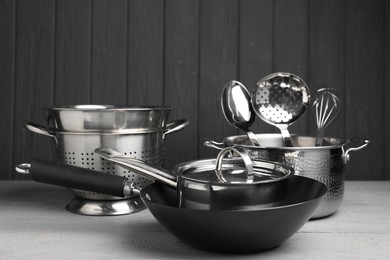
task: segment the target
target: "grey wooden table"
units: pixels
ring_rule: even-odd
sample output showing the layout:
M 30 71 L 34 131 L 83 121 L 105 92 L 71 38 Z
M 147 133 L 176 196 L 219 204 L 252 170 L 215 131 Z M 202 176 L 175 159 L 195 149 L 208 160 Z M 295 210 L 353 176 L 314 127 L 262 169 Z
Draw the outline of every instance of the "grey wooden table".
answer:
M 0 181 L 0 259 L 143 259 L 233 258 L 246 259 L 322 259 L 390 259 L 390 182 L 355 181 L 346 183 L 346 190 L 343 204 L 337 213 L 327 218 L 308 222 L 291 238 L 273 250 L 249 255 L 224 255 L 196 250 L 182 243 L 157 222 L 147 210 L 132 215 L 109 217 L 90 217 L 73 214 L 65 210 L 64 206 L 72 199 L 73 195 L 63 188 L 27 181 Z

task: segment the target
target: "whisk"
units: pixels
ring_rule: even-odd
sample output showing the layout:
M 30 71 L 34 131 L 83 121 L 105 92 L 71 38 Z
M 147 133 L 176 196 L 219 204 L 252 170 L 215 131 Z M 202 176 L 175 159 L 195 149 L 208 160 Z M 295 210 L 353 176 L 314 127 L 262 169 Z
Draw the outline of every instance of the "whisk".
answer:
M 324 135 L 325 130 L 333 120 L 337 117 L 340 112 L 341 108 L 341 104 L 340 100 L 335 93 L 337 93 L 337 89 L 326 88 L 322 88 L 317 91 L 315 100 L 312 105 L 313 111 L 314 109 L 317 128 L 317 132 L 316 137 L 315 146 L 321 146 L 323 141 Z

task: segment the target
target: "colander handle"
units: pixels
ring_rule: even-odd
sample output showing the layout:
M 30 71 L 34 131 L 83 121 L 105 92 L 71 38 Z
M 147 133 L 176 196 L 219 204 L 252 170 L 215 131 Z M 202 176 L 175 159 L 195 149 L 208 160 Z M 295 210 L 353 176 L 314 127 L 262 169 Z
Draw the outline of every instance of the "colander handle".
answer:
M 70 165 L 42 159 L 33 159 L 30 164 L 20 164 L 15 167 L 16 171 L 23 174 L 30 174 L 34 181 L 39 182 L 76 189 L 85 190 L 120 197 L 133 196 L 139 193 L 139 189 L 135 188 L 132 182 L 130 182 L 127 178 L 119 176 Z
M 45 127 L 34 123 L 28 122 L 24 124 L 24 127 L 32 132 L 42 135 L 50 137 L 55 138 L 55 135 L 50 132 L 46 127 Z
M 180 119 L 166 124 L 165 128 L 163 129 L 164 135 L 165 138 L 165 135 L 178 131 L 182 129 L 183 129 L 189 125 L 189 120 L 184 119 Z
M 53 138 L 55 141 L 56 145 L 58 145 L 58 143 L 56 135 L 52 133 L 45 127 L 34 123 L 28 122 L 24 124 L 24 127 L 30 131 L 35 133 L 41 135 Z

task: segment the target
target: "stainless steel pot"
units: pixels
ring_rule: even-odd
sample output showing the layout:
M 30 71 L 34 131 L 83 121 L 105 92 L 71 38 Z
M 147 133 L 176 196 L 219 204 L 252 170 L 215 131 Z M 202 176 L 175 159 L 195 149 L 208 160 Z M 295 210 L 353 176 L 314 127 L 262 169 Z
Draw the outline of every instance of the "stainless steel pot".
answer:
M 288 177 L 294 173 L 292 168 L 275 162 L 271 162 L 260 160 L 253 162 L 240 148 L 228 147 L 220 152 L 216 159 L 198 160 L 177 164 L 174 168 L 172 172 L 123 155 L 111 149 L 103 148 L 96 148 L 95 153 L 109 161 L 135 172 L 145 177 L 159 182 L 172 188 L 177 189 L 178 195 L 179 206 L 187 208 L 220 210 L 233 209 L 247 209 L 263 207 L 269 203 L 274 203 L 284 198 L 286 194 L 284 189 Z M 239 159 L 236 158 L 224 160 L 223 157 L 232 152 L 242 157 Z
M 324 146 L 315 146 L 315 137 L 292 136 L 293 147 L 283 147 L 283 142 L 281 134 L 258 134 L 256 136 L 263 147 L 259 147 L 251 146 L 248 139 L 245 135 L 227 137 L 221 142 L 210 141 L 205 141 L 203 145 L 219 150 L 231 146 L 236 146 L 240 147 L 246 151 L 252 160 L 258 159 L 278 162 L 293 167 L 296 175 L 308 177 L 322 182 L 327 186 L 328 191 L 323 200 L 312 216 L 312 218 L 319 218 L 328 216 L 336 212 L 340 206 L 342 202 L 344 194 L 345 166 L 349 159 L 350 152 L 359 150 L 370 144 L 369 140 L 356 138 L 347 140 L 329 137 L 325 139 Z
M 50 137 L 52 150 L 52 157 L 55 161 L 120 176 L 125 176 L 141 187 L 148 185 L 151 181 L 137 174 L 122 168 L 95 155 L 93 150 L 98 147 L 109 147 L 117 150 L 122 153 L 158 166 L 162 166 L 164 155 L 164 140 L 166 135 L 180 130 L 188 126 L 189 121 L 183 119 L 168 123 L 166 121 L 170 111 L 170 107 L 125 107 L 90 105 L 80 105 L 45 109 L 48 127 L 41 126 L 33 123 L 26 123 L 24 127 L 35 133 Z M 133 199 L 138 200 L 135 205 L 129 196 L 125 204 L 123 198 L 77 189 L 69 189 L 77 196 L 68 206 L 69 211 L 90 215 L 107 215 L 126 214 L 138 211 L 137 206 L 143 204 L 138 197 Z M 124 204 L 119 208 L 112 205 L 116 203 Z M 87 210 L 94 207 L 93 211 Z

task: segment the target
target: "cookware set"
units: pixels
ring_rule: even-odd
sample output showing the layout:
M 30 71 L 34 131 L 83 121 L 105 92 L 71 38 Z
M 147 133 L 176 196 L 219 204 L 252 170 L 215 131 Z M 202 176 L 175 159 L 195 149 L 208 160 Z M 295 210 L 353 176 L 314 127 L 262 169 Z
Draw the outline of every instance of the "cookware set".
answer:
M 34 181 L 68 187 L 76 196 L 66 207 L 71 212 L 85 215 L 106 216 L 135 213 L 147 207 L 155 218 L 173 234 L 187 244 L 205 250 L 224 252 L 247 253 L 276 247 L 295 233 L 311 218 L 323 218 L 336 212 L 343 200 L 345 168 L 350 152 L 361 149 L 371 143 L 364 139 L 343 140 L 338 138 L 324 136 L 323 131 L 337 115 L 341 102 L 333 91 L 322 90 L 313 104 L 317 112 L 318 137 L 291 135 L 286 128 L 301 117 L 311 103 L 309 90 L 306 83 L 299 77 L 290 73 L 278 72 L 262 78 L 251 94 L 239 81 L 230 81 L 225 85 L 221 97 L 222 113 L 231 125 L 245 131 L 246 135 L 229 136 L 218 142 L 211 140 L 204 142 L 205 146 L 220 150 L 216 158 L 197 160 L 179 163 L 171 171 L 163 168 L 165 136 L 189 126 L 188 120 L 180 119 L 169 123 L 168 118 L 171 107 L 148 106 L 79 105 L 48 108 L 44 110 L 48 126 L 26 123 L 24 127 L 33 132 L 51 138 L 52 160 L 36 159 L 16 166 L 16 171 L 22 174 L 29 174 Z M 256 114 L 263 120 L 279 128 L 281 134 L 256 134 L 249 130 L 255 119 Z

